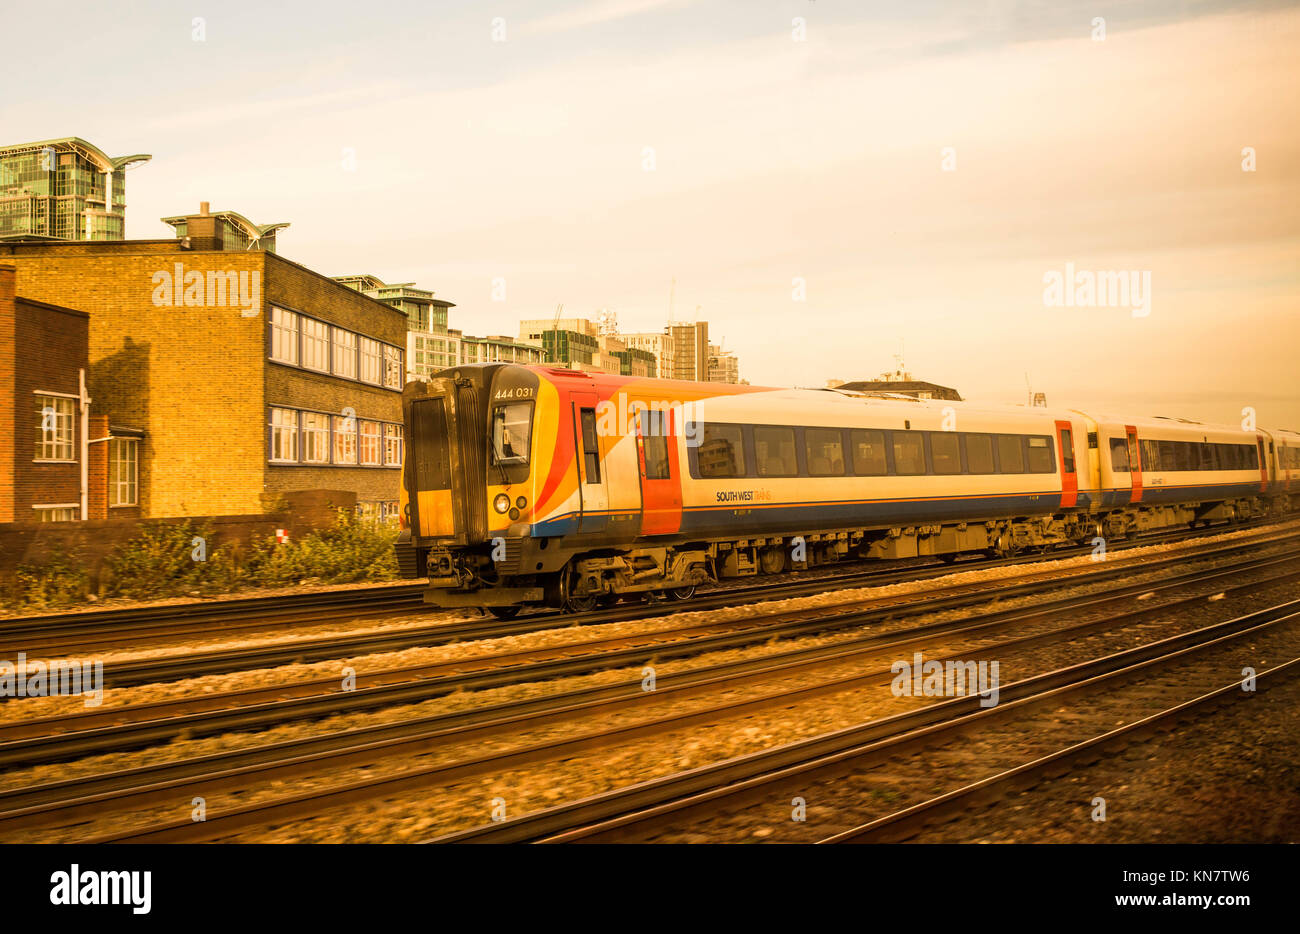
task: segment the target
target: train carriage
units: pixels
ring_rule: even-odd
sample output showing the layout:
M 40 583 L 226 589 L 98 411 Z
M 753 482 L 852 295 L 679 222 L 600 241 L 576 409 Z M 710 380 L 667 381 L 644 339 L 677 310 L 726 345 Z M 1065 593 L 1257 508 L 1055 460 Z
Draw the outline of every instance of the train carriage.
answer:
M 827 564 L 847 556 L 891 558 L 976 552 L 1003 555 L 1163 527 L 1242 518 L 1290 508 L 1300 437 L 1293 433 L 1245 432 L 1176 420 L 1109 417 L 1025 407 L 988 407 L 829 390 L 794 390 L 635 378 L 548 368 L 492 364 L 448 369 L 403 391 L 408 447 L 403 474 L 403 526 L 398 558 L 407 576 L 430 575 L 427 601 L 442 606 L 484 606 L 506 616 L 531 603 L 578 609 L 635 594 L 683 599 L 701 582 Z

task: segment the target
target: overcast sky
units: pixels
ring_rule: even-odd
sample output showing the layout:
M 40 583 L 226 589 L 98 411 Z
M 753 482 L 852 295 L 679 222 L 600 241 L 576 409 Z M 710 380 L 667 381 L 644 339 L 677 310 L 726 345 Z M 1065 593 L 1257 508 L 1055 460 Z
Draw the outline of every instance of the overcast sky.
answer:
M 1300 428 L 1300 10 L 1283 3 L 865 2 L 861 0 L 493 0 L 489 2 L 190 2 L 61 3 L 56 24 L 40 4 L 11 5 L 3 14 L 9 41 L 0 68 L 0 144 L 79 135 L 114 155 L 149 152 L 154 160 L 128 175 L 128 237 L 169 236 L 158 217 L 194 211 L 202 199 L 260 222 L 288 221 L 278 251 L 324 274 L 372 273 L 390 282 L 413 281 L 456 303 L 450 323 L 472 334 L 516 333 L 519 319 L 616 311 L 624 331 L 662 328 L 674 277 L 676 317 L 706 319 L 754 384 L 811 386 L 880 374 L 901 350 L 914 376 L 957 387 L 969 399 L 1023 402 L 1027 380 L 1055 405 L 1238 422 L 1249 405 L 1263 424 Z M 1053 307 L 1044 303 L 1045 275 L 1074 270 L 1149 273 L 1152 290 L 1143 316 L 1126 307 Z M 506 301 L 492 301 L 493 278 L 505 278 Z M 1254 150 L 1254 171 L 1243 171 L 1244 148 Z

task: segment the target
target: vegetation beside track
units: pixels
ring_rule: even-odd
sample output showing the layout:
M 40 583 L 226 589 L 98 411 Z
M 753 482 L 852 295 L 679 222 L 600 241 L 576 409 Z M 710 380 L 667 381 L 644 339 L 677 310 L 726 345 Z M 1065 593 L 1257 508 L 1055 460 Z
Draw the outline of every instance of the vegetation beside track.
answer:
M 225 593 L 256 588 L 315 583 L 331 584 L 393 580 L 398 574 L 392 546 L 398 530 L 360 520 L 351 510 L 340 509 L 332 526 L 283 543 L 272 536 L 257 537 L 247 549 L 213 544 L 211 530 L 206 524 L 187 519 L 147 522 L 137 535 L 116 548 L 107 558 L 97 593 L 88 570 L 75 554 L 54 553 L 43 563 L 21 565 L 1 595 L 7 607 L 17 610 L 49 610 L 93 603 L 104 596 L 134 600 Z

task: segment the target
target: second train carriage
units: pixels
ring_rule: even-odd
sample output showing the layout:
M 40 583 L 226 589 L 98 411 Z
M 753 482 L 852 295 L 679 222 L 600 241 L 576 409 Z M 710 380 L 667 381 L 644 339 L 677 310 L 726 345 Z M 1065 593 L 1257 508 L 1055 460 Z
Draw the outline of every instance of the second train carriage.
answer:
M 896 399 L 832 390 L 792 390 L 613 376 L 539 367 L 491 364 L 452 368 L 403 391 L 408 447 L 403 473 L 403 533 L 397 550 L 405 575 L 431 577 L 425 600 L 441 606 L 485 606 L 504 616 L 529 603 L 584 609 L 629 593 L 686 598 L 700 582 L 832 562 L 848 555 L 887 558 L 984 552 L 1002 554 L 1160 528 L 1288 511 L 1300 496 L 1300 436 L 1292 432 L 1243 431 L 1169 419 L 1095 418 L 1079 412 Z

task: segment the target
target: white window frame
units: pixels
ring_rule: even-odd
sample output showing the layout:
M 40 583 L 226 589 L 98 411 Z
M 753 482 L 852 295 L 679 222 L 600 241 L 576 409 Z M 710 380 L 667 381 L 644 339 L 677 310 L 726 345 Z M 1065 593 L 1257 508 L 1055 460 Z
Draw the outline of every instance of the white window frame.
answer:
M 333 432 L 333 463 L 342 466 L 355 466 L 358 462 L 358 428 L 357 419 L 352 416 L 339 416 L 332 416 Z
M 402 463 L 403 441 L 403 425 L 391 423 L 385 423 L 383 427 L 383 456 L 384 466 L 395 467 L 400 467 Z
M 272 406 L 268 415 L 268 421 L 270 428 L 268 458 L 273 463 L 298 463 L 299 453 L 298 433 L 299 429 L 299 414 L 296 409 Z M 283 450 L 283 443 L 287 439 L 292 448 L 291 457 L 276 457 L 277 445 Z M 292 417 L 291 423 L 283 419 L 276 421 L 279 413 L 286 413 Z
M 299 314 L 276 306 L 272 306 L 271 317 L 271 336 L 270 359 L 276 362 L 297 366 L 300 358 L 299 347 Z
M 382 466 L 382 441 L 383 433 L 378 421 L 363 420 L 359 423 L 358 446 L 358 458 L 361 466 Z M 373 428 L 373 433 L 367 430 Z
M 33 463 L 76 463 L 76 396 L 68 394 L 38 391 L 34 393 L 37 433 Z M 44 428 L 45 408 L 55 409 L 55 427 L 48 431 Z
M 403 386 L 403 351 L 399 348 L 385 343 L 382 347 L 382 369 L 383 385 L 387 388 L 401 390 Z
M 109 507 L 132 507 L 138 504 L 139 440 L 132 438 L 109 438 L 108 470 Z M 127 476 L 123 477 L 124 466 Z M 127 456 L 122 456 L 125 451 Z
M 34 504 L 32 508 L 37 522 L 48 522 L 79 521 L 80 504 L 76 503 L 65 503 L 61 504 Z M 52 512 L 57 510 L 71 513 L 65 517 L 46 517 L 41 513 Z
M 342 328 L 333 327 L 332 375 L 355 380 L 358 370 L 357 334 Z
M 359 381 L 373 385 L 382 385 L 383 373 L 383 360 L 381 342 L 359 334 L 358 338 L 359 350 L 359 362 L 358 377 Z
M 301 368 L 316 372 L 329 373 L 331 366 L 330 336 L 331 326 L 317 319 L 301 316 L 300 320 L 301 340 Z
M 300 435 L 301 464 L 326 465 L 330 463 L 330 416 L 319 412 L 303 411 L 300 415 Z M 319 457 L 312 457 L 316 450 L 319 449 Z

